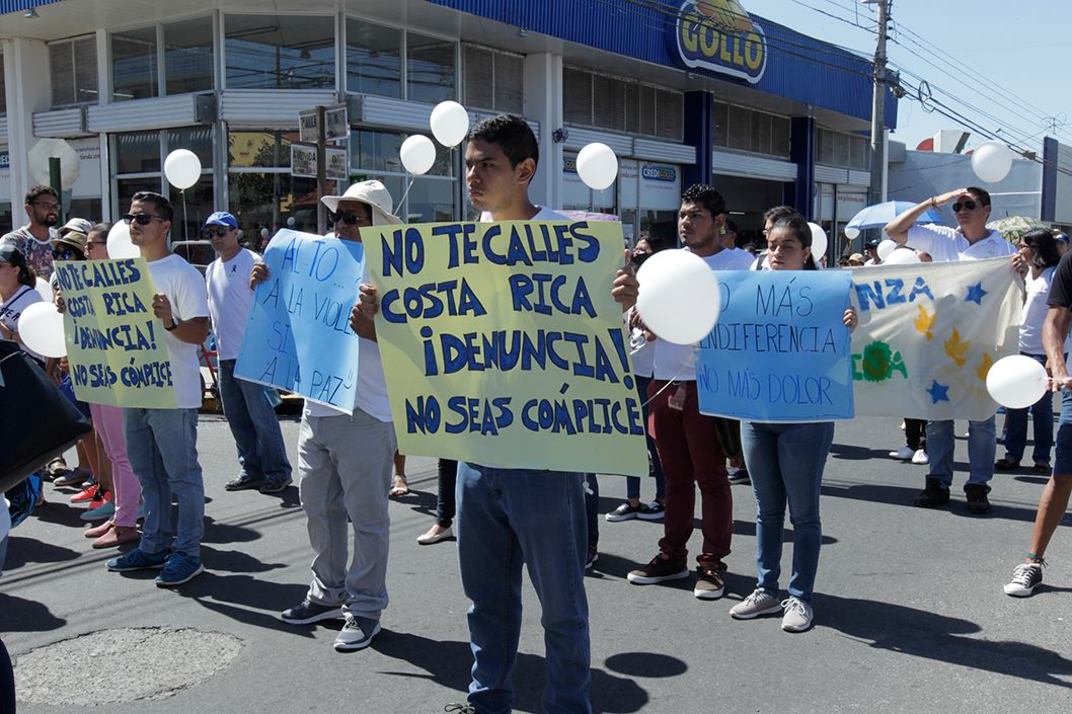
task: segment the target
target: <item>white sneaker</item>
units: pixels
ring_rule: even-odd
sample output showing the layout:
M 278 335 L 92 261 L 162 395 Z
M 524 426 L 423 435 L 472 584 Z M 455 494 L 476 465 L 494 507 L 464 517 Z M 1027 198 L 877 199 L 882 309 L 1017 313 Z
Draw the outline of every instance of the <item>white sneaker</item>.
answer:
M 925 465 L 929 464 L 929 457 L 927 453 L 924 449 L 918 449 L 913 455 L 911 459 L 912 464 L 919 465 Z
M 898 449 L 899 450 L 889 452 L 889 456 L 894 459 L 905 461 L 907 461 L 913 458 L 915 451 L 906 445 Z
M 757 589 L 740 603 L 736 604 L 730 609 L 729 614 L 735 619 L 743 620 L 756 618 L 768 614 L 782 611 L 782 605 L 776 596 L 762 589 Z
M 796 633 L 807 631 L 812 626 L 813 614 L 813 609 L 808 603 L 795 597 L 790 597 L 782 602 L 784 613 L 781 626 L 784 631 Z

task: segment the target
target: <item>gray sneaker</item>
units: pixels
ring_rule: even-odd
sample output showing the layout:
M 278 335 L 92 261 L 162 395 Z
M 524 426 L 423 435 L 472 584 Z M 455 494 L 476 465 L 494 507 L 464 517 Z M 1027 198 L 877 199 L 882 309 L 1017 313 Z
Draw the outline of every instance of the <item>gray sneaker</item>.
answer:
M 379 621 L 359 616 L 347 615 L 345 623 L 335 640 L 334 647 L 337 651 L 352 651 L 367 647 L 371 642 L 373 638 L 381 629 Z
M 284 611 L 280 615 L 280 619 L 289 624 L 298 625 L 310 624 L 322 621 L 342 619 L 343 615 L 339 605 L 329 606 L 313 602 L 307 598 L 299 604 Z
M 1010 583 L 1004 586 L 1005 594 L 1015 597 L 1029 597 L 1042 582 L 1042 565 L 1038 563 L 1022 563 L 1016 566 Z
M 746 598 L 730 609 L 730 616 L 736 619 L 746 620 L 781 611 L 782 605 L 777 596 L 762 589 L 757 589 Z
M 796 633 L 803 632 L 811 628 L 813 617 L 813 610 L 810 604 L 795 597 L 790 597 L 782 602 L 784 613 L 781 626 L 784 631 Z

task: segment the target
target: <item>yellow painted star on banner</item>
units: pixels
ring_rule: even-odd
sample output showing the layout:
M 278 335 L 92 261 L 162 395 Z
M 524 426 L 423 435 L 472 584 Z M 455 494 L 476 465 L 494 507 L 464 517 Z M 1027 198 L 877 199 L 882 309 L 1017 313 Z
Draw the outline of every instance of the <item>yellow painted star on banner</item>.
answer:
M 958 331 L 955 327 L 950 338 L 944 342 L 944 348 L 946 353 L 958 367 L 963 367 L 967 361 L 967 353 L 971 345 L 970 341 L 962 341 Z
M 933 336 L 932 328 L 936 319 L 936 312 L 930 314 L 921 303 L 917 306 L 919 314 L 914 321 L 915 328 L 919 333 L 924 335 L 928 341 L 932 340 Z
M 979 379 L 985 383 L 987 375 L 991 367 L 995 362 L 989 353 L 984 353 L 976 372 Z

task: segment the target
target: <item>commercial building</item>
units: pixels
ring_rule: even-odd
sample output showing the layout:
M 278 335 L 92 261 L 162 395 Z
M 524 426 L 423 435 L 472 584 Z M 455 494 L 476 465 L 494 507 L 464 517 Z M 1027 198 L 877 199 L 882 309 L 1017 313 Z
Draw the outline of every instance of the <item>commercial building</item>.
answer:
M 348 104 L 350 179 L 380 177 L 400 200 L 409 181 L 398 159 L 399 144 L 409 133 L 426 132 L 433 104 L 448 98 L 461 101 L 476 118 L 502 111 L 523 114 L 539 135 L 542 165 L 532 191 L 541 204 L 621 215 L 627 238 L 671 236 L 681 190 L 694 182 L 712 182 L 723 192 L 744 235 L 757 238 L 763 209 L 790 202 L 833 234 L 865 203 L 869 180 L 871 65 L 866 59 L 764 18 L 739 14 L 732 0 L 273 0 L 183 0 L 0 0 L 3 77 L 0 135 L 8 161 L 0 167 L 0 229 L 22 222 L 21 197 L 33 180 L 27 152 L 39 137 L 64 138 L 78 150 L 82 168 L 71 192 L 72 211 L 93 219 L 121 215 L 134 191 L 145 188 L 167 191 L 162 160 L 173 148 L 191 148 L 203 163 L 203 180 L 175 201 L 186 206 L 188 233 L 216 207 L 228 206 L 247 232 L 287 225 L 315 229 L 315 180 L 290 175 L 290 144 L 297 140 L 298 112 L 319 105 Z M 430 173 L 415 180 L 398 212 L 413 220 L 442 220 L 467 215 L 460 152 L 441 151 Z M 621 160 L 620 181 L 604 192 L 589 191 L 577 178 L 573 161 L 579 148 L 596 139 L 613 147 Z M 895 125 L 896 99 L 888 95 L 885 125 Z

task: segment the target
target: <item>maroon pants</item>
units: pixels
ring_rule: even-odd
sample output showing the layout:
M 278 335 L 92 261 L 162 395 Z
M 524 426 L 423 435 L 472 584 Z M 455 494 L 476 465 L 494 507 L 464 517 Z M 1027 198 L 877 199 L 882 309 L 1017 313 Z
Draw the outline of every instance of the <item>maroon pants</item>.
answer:
M 699 414 L 696 386 L 694 381 L 681 382 L 687 390 L 683 410 L 673 409 L 667 404 L 678 388 L 673 385 L 658 393 L 667 384 L 665 380 L 652 380 L 649 389 L 649 399 L 656 395 L 649 405 L 650 421 L 649 428 L 653 433 L 666 481 L 666 507 L 664 519 L 664 536 L 659 542 L 660 551 L 674 561 L 685 563 L 688 555 L 687 544 L 692 533 L 695 508 L 695 485 L 699 486 L 701 497 L 703 547 L 697 558 L 698 563 L 724 569 L 723 558 L 730 553 L 732 529 L 732 498 L 725 465 L 725 456 L 718 441 L 713 417 Z

